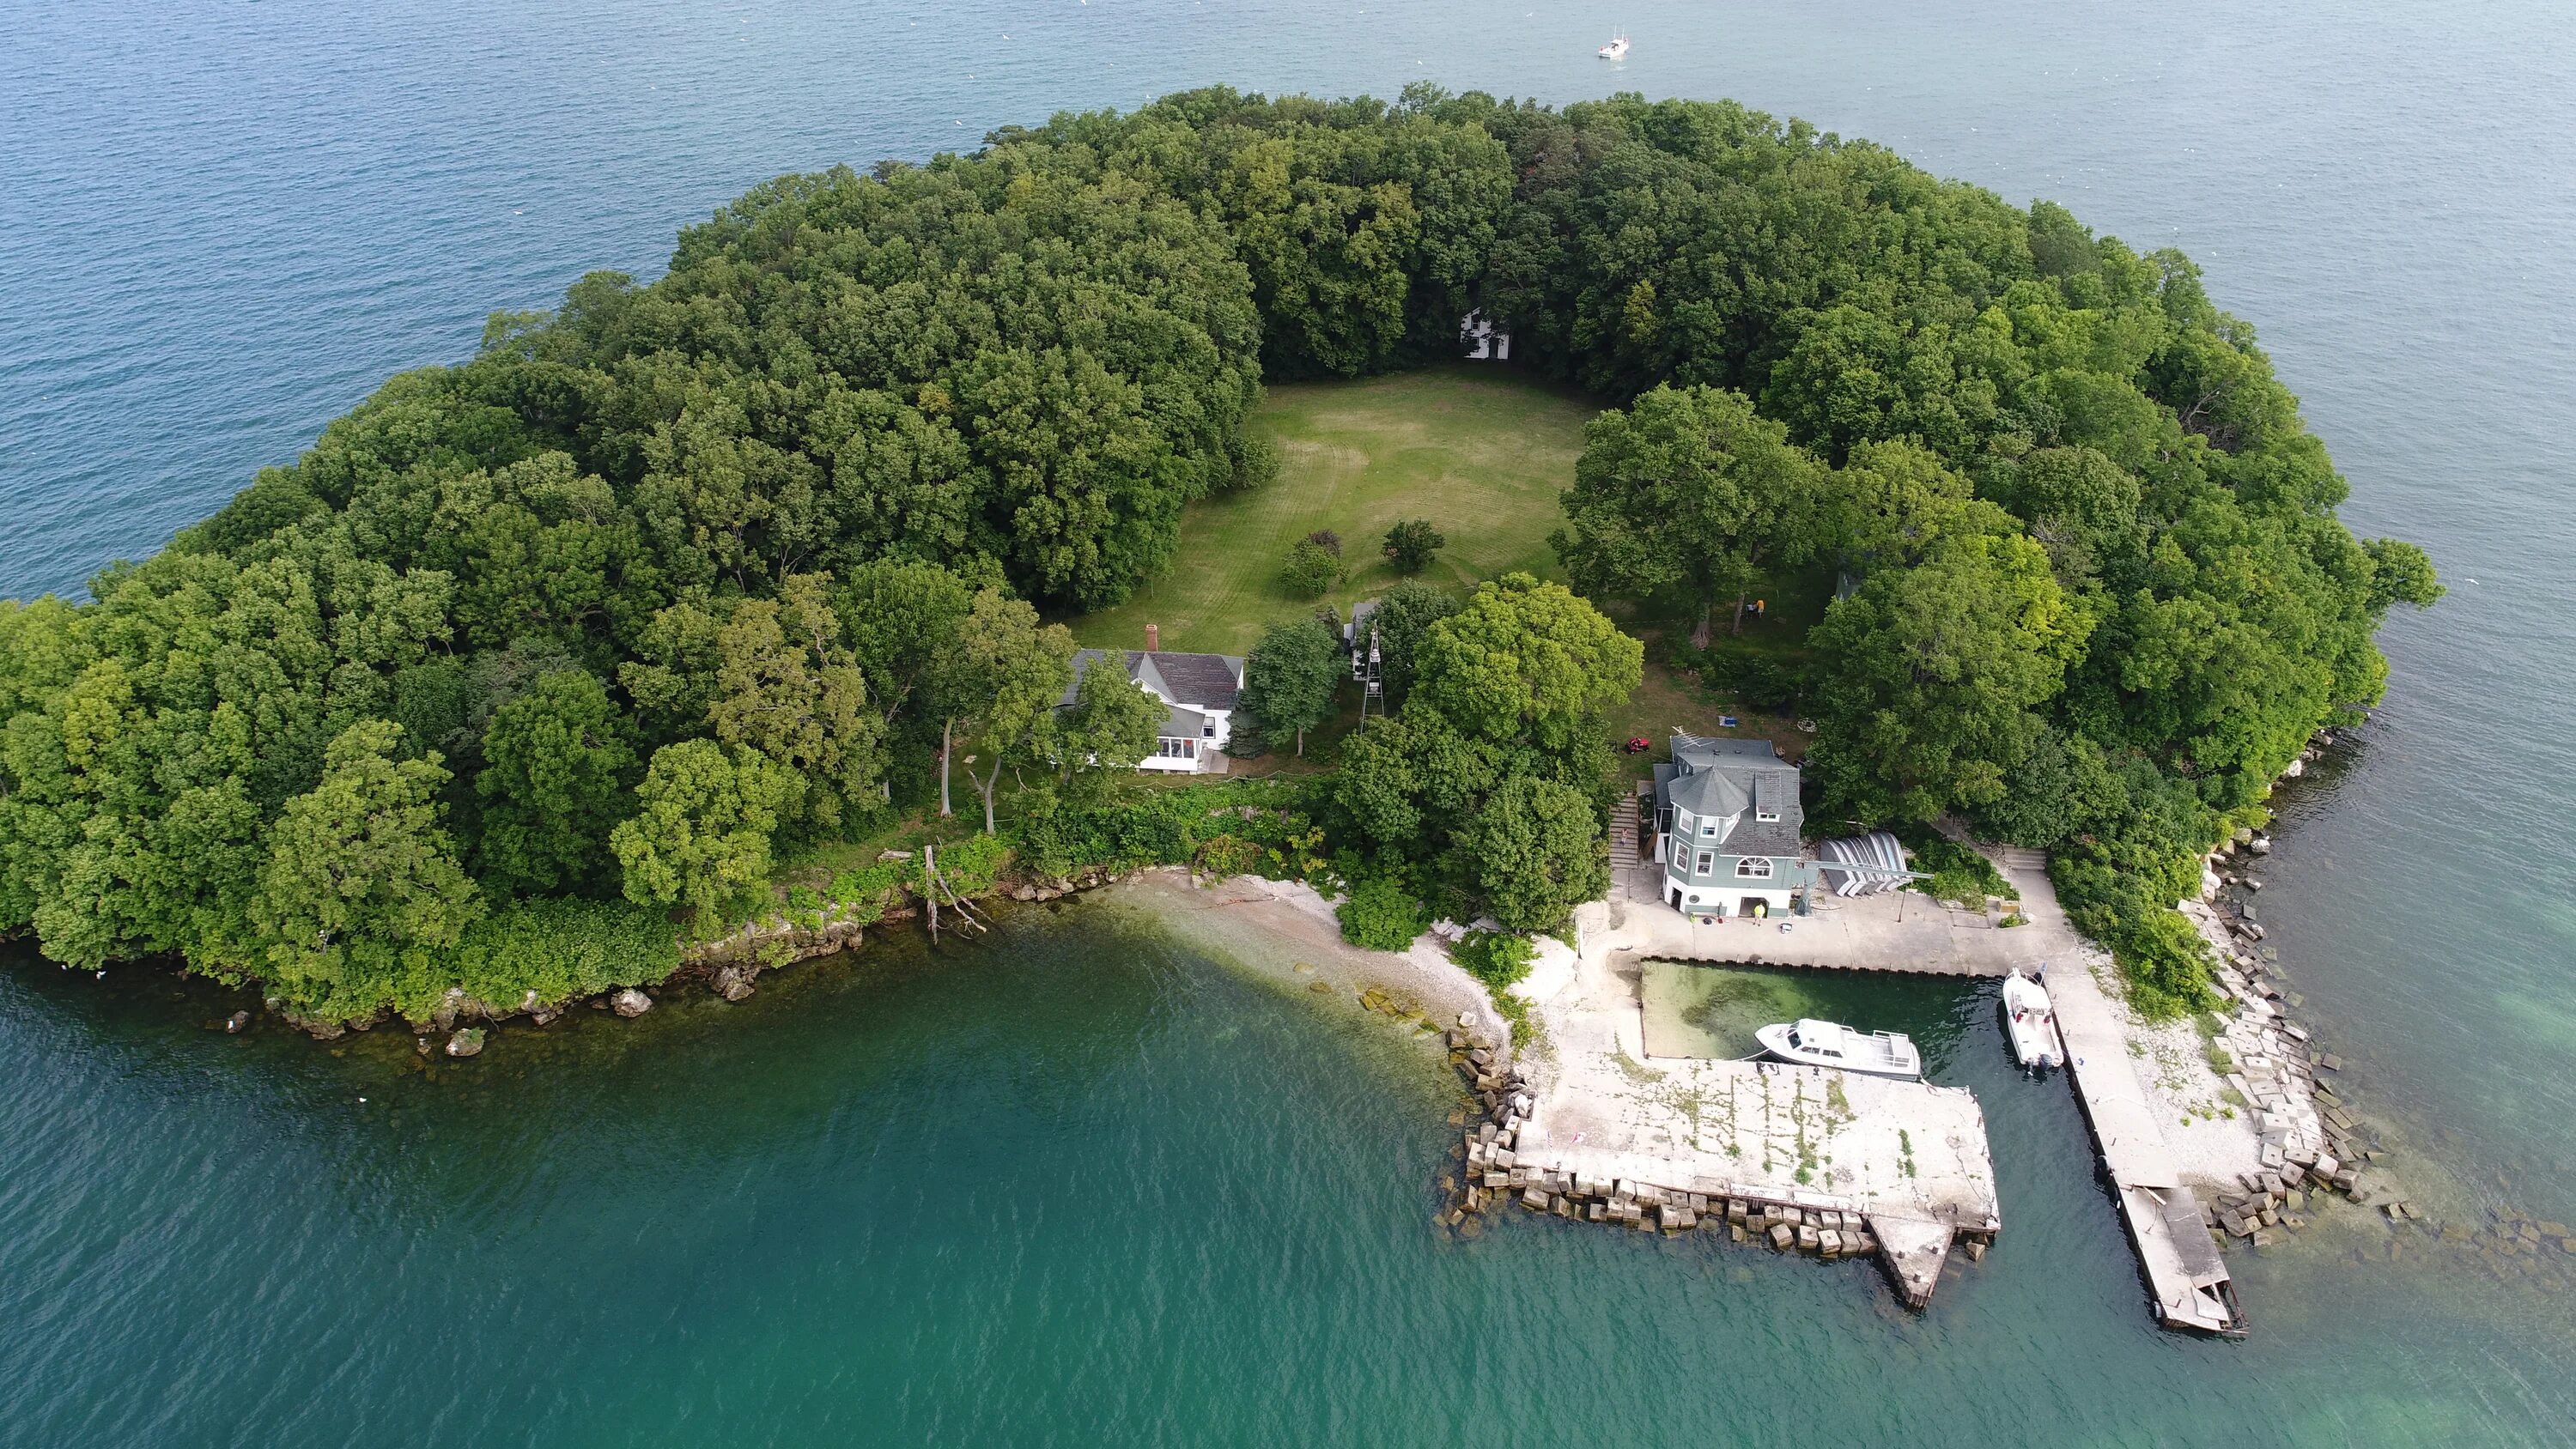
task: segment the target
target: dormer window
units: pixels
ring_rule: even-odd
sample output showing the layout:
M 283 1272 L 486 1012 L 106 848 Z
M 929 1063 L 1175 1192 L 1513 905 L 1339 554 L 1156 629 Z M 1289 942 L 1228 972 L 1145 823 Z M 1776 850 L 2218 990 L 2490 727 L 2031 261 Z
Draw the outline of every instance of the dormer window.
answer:
M 1781 820 L 1781 814 L 1776 810 L 1756 808 L 1755 815 L 1756 821 L 1775 822 Z

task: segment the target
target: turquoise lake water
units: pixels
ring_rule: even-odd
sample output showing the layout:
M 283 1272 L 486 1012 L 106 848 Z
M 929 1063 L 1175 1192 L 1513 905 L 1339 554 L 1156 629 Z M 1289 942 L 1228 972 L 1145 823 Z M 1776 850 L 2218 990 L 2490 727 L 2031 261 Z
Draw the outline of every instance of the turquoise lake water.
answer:
M 1917 1317 L 1893 1308 L 1871 1270 L 1521 1220 L 1468 1244 L 1431 1230 L 1451 1089 L 1440 1068 L 1365 1018 L 1200 953 L 1113 903 L 1013 916 L 1001 941 L 937 954 L 903 942 L 771 980 L 741 1007 L 677 1000 L 639 1022 L 502 1033 L 479 1062 L 422 1072 L 405 1039 L 207 1033 L 227 1001 L 146 971 L 71 978 L 7 947 L 0 1013 L 0 1444 L 1447 1443 L 1465 1440 L 2154 1444 L 2576 1443 L 2576 1303 L 2424 1252 L 2361 1265 L 2389 1236 L 2354 1213 L 2238 1270 L 2255 1337 L 2228 1345 L 2156 1333 L 2064 1090 L 2012 1077 L 1981 997 L 1909 988 L 1890 1008 L 1987 1108 L 2006 1225 L 2000 1246 Z M 1873 139 L 2021 202 L 2045 194 L 2140 246 L 2184 246 L 2222 304 L 2252 320 L 2352 482 L 2351 522 L 2426 543 L 2454 593 L 2389 627 L 2390 702 L 2347 752 L 2289 791 L 2263 911 L 2318 1037 L 2353 1061 L 2347 1100 L 2389 1134 L 2410 1191 L 2461 1223 L 2500 1207 L 2576 1221 L 2576 541 L 2563 439 L 2576 388 L 2576 16 L 2558 5 L 1913 3 L 1332 6 L 1151 0 L 875 5 L 544 0 L 362 10 L 298 0 L 226 0 L 167 13 L 75 0 L 0 9 L 0 595 L 74 588 L 103 559 L 147 553 L 400 368 L 462 356 L 491 308 L 546 305 L 586 268 L 658 271 L 675 229 L 776 172 L 968 145 L 987 127 L 1202 83 L 1388 95 L 1413 78 L 1563 101 L 1618 90 L 1736 99 Z M 1615 70 L 1590 53 L 1617 26 L 1637 47 Z

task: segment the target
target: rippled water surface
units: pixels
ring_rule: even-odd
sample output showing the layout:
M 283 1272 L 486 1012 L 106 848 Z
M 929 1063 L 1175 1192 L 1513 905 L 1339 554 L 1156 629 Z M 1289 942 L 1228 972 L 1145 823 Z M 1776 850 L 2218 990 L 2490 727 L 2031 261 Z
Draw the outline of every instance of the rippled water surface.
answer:
M 501 1034 L 479 1062 L 422 1071 L 404 1039 L 207 1033 L 229 1003 L 141 971 L 72 979 L 13 954 L 0 999 L 0 1442 L 38 1444 L 917 1442 L 1307 1442 L 2556 1443 L 2576 1441 L 2576 1312 L 2564 1294 L 2472 1276 L 2351 1213 L 2240 1272 L 2256 1335 L 2228 1345 L 2155 1333 L 2065 1093 L 2012 1078 L 1981 996 L 1906 998 L 1993 1128 L 2006 1236 L 1918 1318 L 1890 1308 L 1871 1271 L 1529 1221 L 1462 1244 L 1430 1231 L 1449 1090 L 1437 1066 L 1358 1017 L 1184 948 L 1131 911 L 1103 903 L 1013 919 L 1004 942 L 938 955 L 902 943 L 774 980 L 742 1007 L 677 1000 L 639 1022 Z M 2576 20 L 2560 5 L 1882 3 L 1569 5 L 1143 0 L 874 5 L 557 0 L 365 8 L 280 0 L 150 8 L 74 1 L 0 8 L 0 595 L 75 588 L 104 559 L 146 554 L 398 369 L 463 355 L 490 308 L 544 306 L 587 268 L 657 272 L 676 228 L 776 172 L 968 145 L 987 127 L 1200 83 L 1387 94 L 1415 77 L 1561 101 L 1617 90 L 1735 98 L 1865 136 L 2020 201 L 2050 195 L 2138 245 L 2186 247 L 2222 304 L 2253 320 L 2354 486 L 2348 518 L 2431 547 L 2453 597 L 2389 628 L 2390 702 L 2350 752 L 2291 792 L 2264 912 L 2318 1035 L 2354 1062 L 2348 1099 L 2389 1134 L 2411 1191 L 2462 1223 L 2501 1208 L 2576 1221 L 2576 725 L 2576 541 L 2561 441 L 2576 373 Z M 1637 43 L 1615 70 L 1589 54 L 1614 25 Z

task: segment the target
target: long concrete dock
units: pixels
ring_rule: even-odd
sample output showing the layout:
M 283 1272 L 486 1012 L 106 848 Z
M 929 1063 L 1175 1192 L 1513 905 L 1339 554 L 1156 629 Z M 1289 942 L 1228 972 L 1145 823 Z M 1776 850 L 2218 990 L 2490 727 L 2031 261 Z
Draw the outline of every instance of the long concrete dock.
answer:
M 2161 1325 L 2239 1337 L 2246 1326 L 2230 1277 L 2204 1220 L 2195 1190 L 2180 1181 L 2167 1143 L 2137 1078 L 2115 1010 L 2095 975 L 2099 952 L 2072 948 L 2046 982 L 2068 1054 L 2068 1066 L 2126 1230 L 2135 1248 Z M 2018 890 L 2032 926 L 2074 941 L 2038 853 L 2006 850 L 1998 863 Z

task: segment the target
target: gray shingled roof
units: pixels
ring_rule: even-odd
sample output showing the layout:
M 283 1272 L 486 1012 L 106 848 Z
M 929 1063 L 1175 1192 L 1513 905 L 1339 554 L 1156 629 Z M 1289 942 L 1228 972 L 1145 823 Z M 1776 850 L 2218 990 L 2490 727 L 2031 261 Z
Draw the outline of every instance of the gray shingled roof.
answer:
M 1798 795 L 1799 768 L 1783 760 L 1768 740 L 1674 736 L 1674 765 L 1656 767 L 1658 802 L 1701 816 L 1739 816 L 1736 826 L 1717 847 L 1726 854 L 1795 857 L 1801 853 L 1803 817 Z M 1776 810 L 1781 818 L 1775 821 L 1758 820 L 1755 815 Z
M 1717 768 L 1705 768 L 1683 774 L 1672 783 L 1669 802 L 1697 817 L 1728 817 L 1744 812 L 1749 803 L 1744 784 L 1729 771 Z
M 1179 706 L 1194 706 L 1198 710 L 1232 710 L 1236 705 L 1242 661 L 1236 657 L 1202 653 L 1123 651 L 1128 678 L 1171 699 Z M 1068 706 L 1075 702 L 1080 679 L 1095 660 L 1107 657 L 1108 651 L 1082 648 L 1073 659 L 1075 674 L 1060 702 Z

